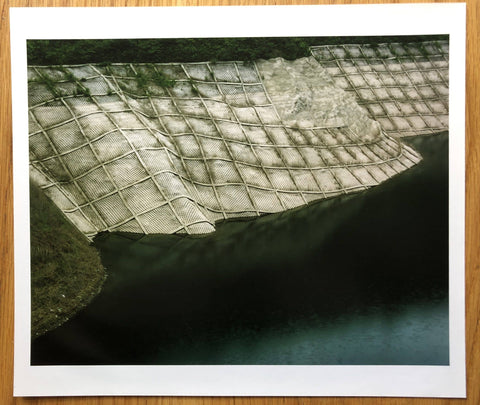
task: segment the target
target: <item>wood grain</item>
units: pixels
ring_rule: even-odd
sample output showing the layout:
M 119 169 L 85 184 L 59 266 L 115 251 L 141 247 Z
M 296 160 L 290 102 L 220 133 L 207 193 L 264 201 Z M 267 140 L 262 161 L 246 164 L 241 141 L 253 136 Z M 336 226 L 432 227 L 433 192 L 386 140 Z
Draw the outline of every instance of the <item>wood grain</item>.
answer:
M 478 139 L 478 125 L 477 114 L 480 110 L 479 79 L 479 23 L 480 2 L 476 0 L 467 0 L 467 85 L 466 120 L 466 171 L 466 296 L 467 384 L 468 400 L 388 398 L 222 398 L 120 397 L 35 398 L 13 398 L 13 309 L 14 305 L 13 288 L 13 212 L 12 189 L 12 138 L 9 27 L 9 7 L 78 6 L 151 6 L 248 5 L 333 4 L 402 3 L 426 2 L 426 0 L 409 1 L 381 0 L 322 0 L 318 1 L 298 0 L 232 0 L 228 1 L 214 0 L 18 0 L 1 0 L 0 39 L 0 198 L 0 294 L 0 405 L 16 404 L 35 405 L 149 405 L 190 405 L 194 404 L 213 405 L 265 405 L 281 403 L 287 405 L 379 405 L 455 405 L 480 405 L 480 216 L 480 205 L 478 197 L 480 193 L 480 143 Z

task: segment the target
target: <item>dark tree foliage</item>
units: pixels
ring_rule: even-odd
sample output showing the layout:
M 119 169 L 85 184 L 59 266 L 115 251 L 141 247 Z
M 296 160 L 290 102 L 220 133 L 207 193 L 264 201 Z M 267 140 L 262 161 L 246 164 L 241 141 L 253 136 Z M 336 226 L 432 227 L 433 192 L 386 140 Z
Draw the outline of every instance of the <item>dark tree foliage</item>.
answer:
M 433 40 L 449 38 L 445 34 L 434 36 L 401 36 L 379 37 L 307 37 L 209 38 L 151 39 L 109 39 L 87 40 L 27 40 L 28 60 L 28 65 L 52 65 L 98 63 L 155 63 L 178 62 L 249 60 L 265 59 L 280 57 L 291 60 L 309 55 L 309 47 L 314 45 L 360 43 L 376 44 L 386 42 L 415 42 L 425 40 Z

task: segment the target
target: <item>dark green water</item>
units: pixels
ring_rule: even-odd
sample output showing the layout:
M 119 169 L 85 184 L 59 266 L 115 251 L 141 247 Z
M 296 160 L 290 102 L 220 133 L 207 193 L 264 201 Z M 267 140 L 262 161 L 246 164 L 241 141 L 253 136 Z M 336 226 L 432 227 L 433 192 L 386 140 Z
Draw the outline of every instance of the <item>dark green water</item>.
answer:
M 322 202 L 297 210 L 244 222 L 222 223 L 214 234 L 199 238 L 168 235 L 141 237 L 116 234 L 100 235 L 95 241 L 109 274 L 103 291 L 87 308 L 61 327 L 34 341 L 32 345 L 32 364 L 280 364 L 443 365 L 449 363 L 448 336 L 448 134 L 443 134 L 409 141 L 425 157 L 421 164 L 368 191 Z

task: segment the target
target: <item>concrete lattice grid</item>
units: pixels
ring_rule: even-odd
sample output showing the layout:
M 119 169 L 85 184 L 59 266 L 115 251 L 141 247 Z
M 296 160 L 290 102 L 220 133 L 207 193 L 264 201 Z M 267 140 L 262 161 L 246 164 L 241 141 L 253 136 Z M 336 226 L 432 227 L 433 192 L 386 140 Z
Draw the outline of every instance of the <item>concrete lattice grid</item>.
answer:
M 222 63 L 85 65 L 56 67 L 29 67 L 29 104 L 31 177 L 79 229 L 90 238 L 100 231 L 119 231 L 141 233 L 206 233 L 214 230 L 214 223 L 219 220 L 279 212 L 307 204 L 312 201 L 365 189 L 378 184 L 416 164 L 421 158 L 414 150 L 380 131 L 376 134 L 364 134 L 352 130 L 354 126 L 340 122 L 335 125 L 290 126 L 284 123 L 270 97 L 255 63 L 230 62 Z M 149 80 L 141 87 L 139 77 L 150 78 L 159 71 L 176 80 L 175 87 L 161 87 Z M 331 90 L 334 86 L 329 78 L 323 85 Z
M 339 87 L 354 94 L 359 104 L 365 108 L 371 117 L 378 121 L 386 132 L 393 136 L 406 136 L 439 133 L 448 130 L 449 66 L 449 40 L 439 40 L 410 43 L 388 43 L 375 45 L 363 44 L 315 46 L 311 48 L 312 55 L 323 65 Z

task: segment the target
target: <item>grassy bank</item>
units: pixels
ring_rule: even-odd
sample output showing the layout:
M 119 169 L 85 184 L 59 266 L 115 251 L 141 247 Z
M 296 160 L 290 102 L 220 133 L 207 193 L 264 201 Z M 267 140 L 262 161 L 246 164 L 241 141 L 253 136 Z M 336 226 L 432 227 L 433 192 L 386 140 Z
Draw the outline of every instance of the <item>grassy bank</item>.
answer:
M 362 43 L 375 44 L 387 42 L 414 42 L 428 40 L 447 39 L 447 35 L 436 35 L 432 36 L 382 36 L 368 37 L 364 36 L 350 37 L 293 37 L 229 38 L 191 38 L 169 39 L 124 39 L 72 40 L 28 40 L 28 65 L 51 65 L 97 63 L 154 63 L 247 60 L 266 59 L 280 57 L 291 60 L 310 55 L 309 47 L 316 45 L 325 45 L 353 43 Z
M 32 339 L 59 326 L 90 302 L 93 297 L 99 292 L 106 276 L 98 252 L 92 247 L 84 236 L 66 220 L 61 212 L 44 194 L 38 187 L 30 185 L 31 246 L 31 262 L 32 314 L 31 321 Z

